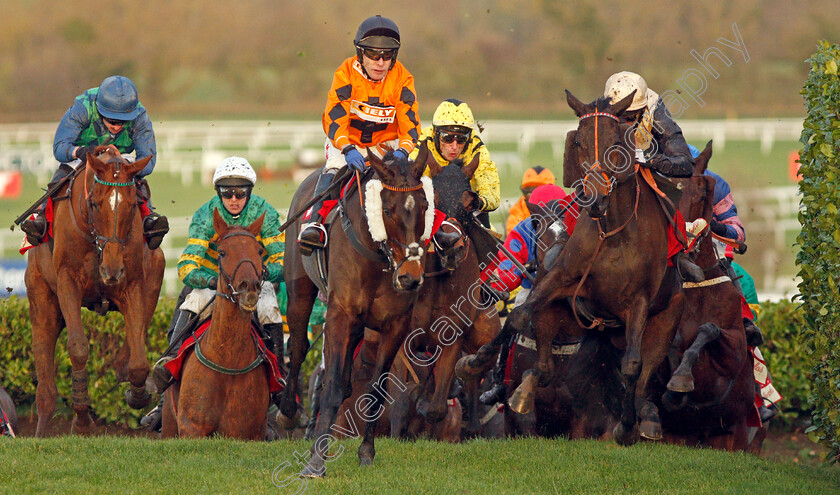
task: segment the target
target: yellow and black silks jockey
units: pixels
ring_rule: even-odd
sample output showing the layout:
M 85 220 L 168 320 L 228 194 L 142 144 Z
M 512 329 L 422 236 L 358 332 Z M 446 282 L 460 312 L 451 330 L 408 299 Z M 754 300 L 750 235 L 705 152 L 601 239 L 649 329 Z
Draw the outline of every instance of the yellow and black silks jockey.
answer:
M 466 103 L 453 98 L 443 101 L 436 110 L 433 117 L 433 125 L 422 130 L 419 142 L 429 141 L 428 148 L 438 164 L 444 167 L 458 157 L 466 164 L 471 162 L 478 154 L 479 164 L 471 180 L 471 188 L 478 195 L 478 203 L 474 209 L 482 213 L 479 216 L 485 226 L 490 227 L 487 212 L 496 210 L 500 203 L 500 182 L 496 165 L 491 159 L 489 151 L 477 133 L 475 121 L 471 110 Z M 412 159 L 416 158 L 419 150 L 415 149 L 411 156 Z M 429 176 L 430 172 L 428 166 L 424 174 Z

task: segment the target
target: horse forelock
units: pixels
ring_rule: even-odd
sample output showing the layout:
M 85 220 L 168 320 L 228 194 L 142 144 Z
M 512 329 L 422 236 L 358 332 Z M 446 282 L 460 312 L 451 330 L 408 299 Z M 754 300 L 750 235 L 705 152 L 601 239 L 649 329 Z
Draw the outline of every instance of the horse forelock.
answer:
M 590 105 L 594 105 L 594 108 L 599 111 L 602 111 L 611 105 L 609 97 L 601 96 Z

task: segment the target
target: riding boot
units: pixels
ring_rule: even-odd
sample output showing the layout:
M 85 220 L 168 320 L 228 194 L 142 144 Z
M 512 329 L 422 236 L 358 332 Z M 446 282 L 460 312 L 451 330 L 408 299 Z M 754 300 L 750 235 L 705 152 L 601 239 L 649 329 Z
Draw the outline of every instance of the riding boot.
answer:
M 705 277 L 702 269 L 689 259 L 688 255 L 684 252 L 680 252 L 673 257 L 674 261 L 680 276 L 684 281 L 698 283 L 704 281 Z
M 46 201 L 44 201 L 32 215 L 23 221 L 20 225 L 21 230 L 25 233 L 28 241 L 32 246 L 36 246 L 40 244 L 47 233 L 47 221 L 44 213 L 46 208 Z M 46 189 L 49 190 L 59 183 L 63 178 L 69 175 L 74 171 L 72 167 L 63 163 L 56 170 Z
M 162 423 L 162 414 L 163 398 L 162 395 L 156 406 L 145 415 L 140 421 L 140 425 L 142 426 L 151 432 L 160 432 Z
M 267 337 L 263 339 L 268 349 L 277 356 L 278 364 L 282 369 L 284 366 L 283 353 L 284 355 L 284 340 L 283 323 L 270 323 L 263 326 Z
M 310 210 L 310 221 L 301 225 L 300 233 L 298 237 L 298 241 L 302 255 L 307 256 L 311 255 L 315 249 L 321 249 L 325 247 L 327 239 L 326 229 L 322 225 L 323 219 L 320 214 L 320 210 L 323 204 L 324 199 L 322 198 L 313 205 Z M 313 194 L 313 198 L 318 196 L 324 192 L 331 184 L 338 170 L 339 169 L 325 169 L 318 178 Z
M 196 315 L 191 311 L 178 309 L 179 313 L 177 321 L 174 327 L 169 345 L 165 351 L 163 356 L 156 362 L 152 370 L 152 381 L 157 389 L 157 393 L 161 394 L 175 381 L 174 377 L 171 373 L 164 365 L 176 358 L 179 349 L 189 334 L 189 329 Z
M 314 439 L 314 432 L 317 420 L 320 410 L 320 398 L 323 387 L 323 378 L 324 370 L 320 373 L 316 374 L 310 411 L 310 415 L 304 437 L 306 439 Z
M 507 387 L 504 382 L 505 374 L 509 353 L 513 336 L 502 344 L 496 366 L 492 372 L 492 376 L 493 384 L 491 388 L 480 395 L 479 400 L 482 404 L 491 406 L 500 403 L 504 403 L 506 399 Z
M 145 203 L 151 213 L 143 219 L 143 226 L 144 236 L 147 241 L 147 244 L 150 250 L 157 249 L 160 245 L 165 234 L 169 232 L 169 228 L 168 219 L 154 211 L 150 197 L 150 190 L 147 181 L 143 178 L 135 180 L 137 195 L 137 199 L 139 204 Z

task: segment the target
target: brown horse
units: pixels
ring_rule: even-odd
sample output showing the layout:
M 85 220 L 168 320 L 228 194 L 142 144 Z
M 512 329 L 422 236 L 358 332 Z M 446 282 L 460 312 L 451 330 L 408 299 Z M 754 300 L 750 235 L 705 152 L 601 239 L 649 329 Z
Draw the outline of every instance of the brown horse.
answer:
M 302 471 L 302 475 L 319 477 L 325 474 L 324 464 L 328 446 L 334 438 L 329 432 L 342 401 L 351 394 L 352 355 L 366 327 L 379 332 L 382 337 L 366 396 L 364 440 L 357 451 L 362 465 L 371 464 L 375 455 L 374 438 L 377 421 L 384 406 L 383 386 L 394 377 L 386 374 L 408 332 L 412 309 L 422 284 L 426 250 L 423 245 L 431 230 L 431 184 L 420 182 L 426 158 L 421 156 L 414 164 L 389 153 L 382 159 L 371 153 L 369 170 L 374 170 L 379 180 L 368 179 L 368 172 L 356 192 L 344 197 L 338 207 L 342 217 L 329 226 L 327 293 L 327 319 L 324 331 L 325 380 L 320 400 L 321 407 L 315 428 L 315 438 L 309 462 Z M 317 288 L 305 271 L 297 240 L 300 224 L 299 220 L 291 225 L 286 240 L 285 275 L 289 300 L 287 318 L 291 335 L 290 347 L 291 357 L 289 378 L 280 407 L 281 425 L 297 414 L 298 374 L 308 347 L 307 326 Z M 299 211 L 310 197 L 317 173 L 305 180 L 293 198 L 290 211 Z M 360 196 L 365 200 L 365 207 L 361 206 Z M 355 428 L 351 436 L 359 435 Z
M 265 356 L 251 332 L 251 315 L 257 308 L 264 268 L 262 262 L 263 247 L 257 238 L 261 230 L 264 219 L 264 214 L 246 228 L 227 224 L 216 209 L 213 216 L 213 226 L 216 234 L 219 258 L 219 279 L 210 326 L 198 339 L 182 365 L 180 380 L 165 392 L 161 436 L 204 437 L 214 433 L 235 438 L 255 440 L 266 438 L 266 415 L 269 403 L 269 372 L 263 365 Z
M 662 420 L 666 440 L 674 443 L 705 446 L 728 450 L 746 450 L 748 446 L 748 421 L 751 415 L 757 418 L 753 401 L 755 391 L 752 357 L 748 350 L 741 314 L 739 293 L 718 261 L 711 236 L 705 235 L 698 243 L 697 264 L 703 268 L 707 282 L 700 286 L 685 284 L 686 303 L 674 344 L 676 351 L 670 366 L 666 362 L 660 371 L 660 383 L 667 385 L 662 401 Z M 711 220 L 715 179 L 704 175 L 712 151 L 710 142 L 695 162 L 695 176 L 683 181 L 681 207 L 687 218 L 700 218 Z
M 491 344 L 482 348 L 476 356 L 461 362 L 459 376 L 472 377 L 480 375 L 492 361 L 502 341 L 525 329 L 533 315 L 555 300 L 570 297 L 585 297 L 624 323 L 626 347 L 621 364 L 621 371 L 627 385 L 622 404 L 622 418 L 615 430 L 616 441 L 623 444 L 633 444 L 639 437 L 638 412 L 642 416 L 641 433 L 650 439 L 662 437 L 657 409 L 647 396 L 647 382 L 651 372 L 659 367 L 673 338 L 676 320 L 681 313 L 684 302 L 675 276 L 665 279 L 667 260 L 667 218 L 663 214 L 655 193 L 635 171 L 632 151 L 635 147 L 628 126 L 620 124 L 620 116 L 632 102 L 632 94 L 613 105 L 603 97 L 586 106 L 567 91 L 567 101 L 580 120 L 578 129 L 568 135 L 564 169 L 586 172 L 578 184 L 584 189 L 581 197 L 587 214 L 579 217 L 574 233 L 549 270 L 538 273 L 537 282 L 527 301 L 508 316 L 502 331 Z M 523 382 L 508 402 L 521 414 L 532 410 L 536 384 L 546 384 L 552 373 L 551 344 L 557 332 L 556 328 L 541 329 L 536 335 L 538 358 L 535 369 L 526 372 Z M 642 337 L 656 342 L 642 359 Z
M 494 303 L 482 301 L 480 291 L 482 263 L 489 264 L 489 260 L 480 258 L 479 247 L 488 235 L 472 215 L 476 195 L 471 189 L 470 182 L 479 164 L 478 154 L 468 165 L 457 158 L 443 168 L 429 153 L 426 164 L 434 185 L 436 207 L 445 213 L 449 219 L 440 229 L 451 229 L 460 234 L 460 240 L 436 256 L 428 256 L 426 263 L 426 280 L 413 311 L 411 325 L 412 331 L 404 347 L 406 355 L 412 356 L 417 366 L 433 365 L 433 372 L 422 386 L 416 409 L 428 420 L 434 422 L 449 414 L 448 397 L 454 375 L 455 365 L 463 350 L 474 352 L 500 332 L 501 324 Z M 468 434 L 476 434 L 479 428 L 478 389 L 467 387 L 464 405 Z M 413 350 L 418 344 L 435 350 L 430 358 L 416 357 Z
M 146 356 L 145 338 L 159 295 L 165 263 L 162 250 L 148 250 L 143 237 L 140 211 L 134 185 L 135 176 L 145 167 L 151 156 L 130 164 L 112 147 L 98 147 L 99 156 L 88 155 L 86 168 L 55 194 L 54 201 L 54 241 L 43 243 L 29 251 L 25 280 L 29 302 L 33 336 L 33 350 L 38 380 L 36 399 L 38 414 L 37 436 L 45 436 L 48 422 L 55 408 L 57 393 L 55 382 L 55 343 L 64 325 L 68 330 L 67 346 L 72 366 L 72 398 L 74 411 L 73 432 L 84 434 L 90 431 L 92 423 L 89 413 L 88 376 L 87 366 L 89 343 L 81 322 L 81 307 L 105 312 L 112 304 L 125 317 L 126 341 L 115 363 L 118 379 L 132 384 L 125 396 L 130 407 L 142 408 L 150 401 L 144 385 L 150 369 Z

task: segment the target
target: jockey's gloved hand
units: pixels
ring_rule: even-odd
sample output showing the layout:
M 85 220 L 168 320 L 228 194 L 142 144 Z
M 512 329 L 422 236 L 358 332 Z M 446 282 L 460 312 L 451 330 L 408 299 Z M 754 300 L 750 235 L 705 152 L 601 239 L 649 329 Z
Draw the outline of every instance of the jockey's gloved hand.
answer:
M 350 168 L 357 171 L 362 172 L 364 171 L 365 163 L 364 157 L 361 154 L 355 147 L 349 147 L 344 153 L 347 164 Z
M 711 228 L 712 232 L 720 236 L 725 237 L 727 236 L 727 229 L 725 225 L 721 223 L 714 219 L 712 219 L 711 224 Z
M 409 159 L 408 158 L 408 154 L 404 149 L 400 148 L 396 149 L 398 150 L 393 151 L 393 156 L 398 159 L 405 160 Z
M 96 145 L 90 145 L 88 146 L 79 147 L 76 151 L 76 157 L 82 161 L 86 161 L 88 153 L 95 154 L 94 150 L 95 150 Z

